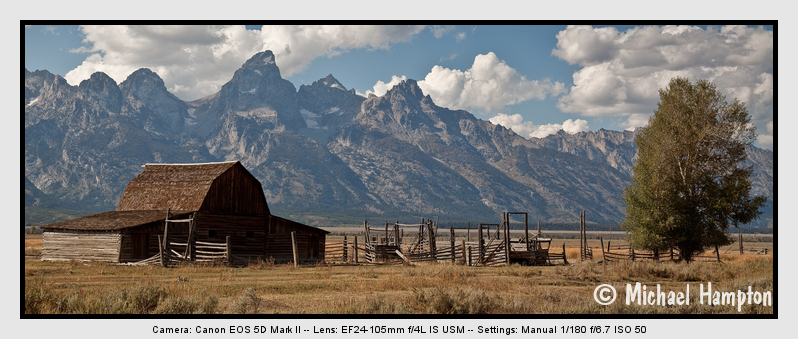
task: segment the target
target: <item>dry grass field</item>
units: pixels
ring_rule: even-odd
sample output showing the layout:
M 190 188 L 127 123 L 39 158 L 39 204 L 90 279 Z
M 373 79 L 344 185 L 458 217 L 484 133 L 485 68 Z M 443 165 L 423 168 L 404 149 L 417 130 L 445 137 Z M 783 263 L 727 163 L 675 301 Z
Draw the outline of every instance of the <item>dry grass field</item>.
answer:
M 33 257 L 41 247 L 41 236 L 25 240 L 25 314 L 386 314 L 631 314 L 650 313 L 697 314 L 738 313 L 737 308 L 700 305 L 698 298 L 699 283 L 712 282 L 712 290 L 727 291 L 747 290 L 749 286 L 758 291 L 773 291 L 773 255 L 740 255 L 731 250 L 722 256 L 724 263 L 618 262 L 604 264 L 578 261 L 578 239 L 554 240 L 551 249 L 560 253 L 564 241 L 571 266 L 527 266 L 467 267 L 441 263 L 421 263 L 413 266 L 393 265 L 319 265 L 305 266 L 254 264 L 244 267 L 202 265 L 164 266 L 132 266 L 93 262 L 46 262 Z M 663 290 L 683 291 L 686 284 L 691 284 L 690 304 L 671 307 L 624 304 L 625 286 L 636 281 L 653 287 L 660 283 Z M 600 284 L 612 284 L 618 291 L 618 300 L 610 306 L 601 306 L 593 300 L 593 291 Z M 773 307 L 745 305 L 741 313 L 773 313 Z M 746 243 L 746 246 L 772 245 L 772 243 Z

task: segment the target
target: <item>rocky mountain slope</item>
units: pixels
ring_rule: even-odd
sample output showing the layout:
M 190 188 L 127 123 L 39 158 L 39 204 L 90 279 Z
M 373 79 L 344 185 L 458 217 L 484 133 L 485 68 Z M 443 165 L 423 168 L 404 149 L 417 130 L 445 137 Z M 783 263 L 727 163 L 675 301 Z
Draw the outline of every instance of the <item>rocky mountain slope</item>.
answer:
M 353 221 L 370 218 L 416 220 L 420 216 L 439 216 L 443 219 L 495 223 L 501 210 L 528 211 L 535 222 L 575 222 L 580 210 L 587 210 L 591 222 L 614 223 L 623 220 L 624 210 L 621 194 L 628 183 L 635 150 L 633 132 L 599 131 L 571 135 L 562 133 L 542 139 L 527 140 L 508 129 L 477 118 L 465 111 L 440 108 L 411 80 L 405 81 L 380 97 L 362 98 L 330 75 L 298 90 L 282 77 L 271 52 L 265 51 L 250 58 L 216 94 L 191 102 L 183 102 L 167 91 L 158 74 L 142 68 L 118 85 L 106 75 L 98 72 L 78 86 L 70 86 L 63 78 L 45 71 L 25 72 L 25 204 L 85 210 L 113 210 L 127 183 L 148 163 L 184 163 L 238 160 L 261 181 L 271 208 L 275 213 L 313 224 L 326 225 L 331 214 Z M 772 193 L 772 156 L 770 152 L 770 170 L 757 177 L 757 186 Z M 752 158 L 756 168 L 767 161 L 767 151 Z

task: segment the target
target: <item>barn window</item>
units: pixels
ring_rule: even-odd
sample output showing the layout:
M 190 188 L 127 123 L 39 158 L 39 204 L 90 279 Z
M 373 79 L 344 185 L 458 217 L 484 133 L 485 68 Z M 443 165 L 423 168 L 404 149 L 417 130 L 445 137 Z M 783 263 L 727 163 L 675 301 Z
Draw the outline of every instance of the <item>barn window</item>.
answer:
M 254 232 L 252 231 L 247 231 L 246 234 L 246 238 L 254 238 Z
M 217 233 L 216 230 L 209 230 L 209 233 L 208 234 L 209 238 L 216 238 Z

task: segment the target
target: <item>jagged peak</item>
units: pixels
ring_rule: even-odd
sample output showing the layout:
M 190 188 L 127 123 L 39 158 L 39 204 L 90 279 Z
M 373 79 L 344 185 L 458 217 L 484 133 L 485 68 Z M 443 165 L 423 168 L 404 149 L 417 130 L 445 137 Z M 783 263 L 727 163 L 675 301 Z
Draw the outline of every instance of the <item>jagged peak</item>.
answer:
M 328 87 L 340 89 L 346 91 L 346 89 L 332 74 L 328 74 L 326 77 L 316 82 L 314 82 L 314 86 L 316 83 L 320 83 L 325 86 Z
M 412 79 L 406 79 L 408 80 L 403 80 L 385 93 L 385 97 L 389 97 L 400 94 L 405 97 L 409 98 L 414 97 L 420 100 L 424 99 L 424 95 L 422 89 L 418 85 L 417 81 Z
M 119 86 L 123 88 L 134 83 L 138 83 L 149 80 L 153 80 L 154 81 L 162 86 L 164 85 L 162 78 L 156 73 L 147 68 L 140 68 L 129 75 Z
M 268 73 L 275 72 L 278 77 L 279 75 L 279 69 L 276 64 L 275 59 L 273 52 L 269 50 L 265 50 L 256 54 L 246 61 L 241 68 L 244 69 L 255 71 L 262 74 L 262 71 L 267 71 Z
M 35 76 L 42 77 L 53 76 L 55 75 L 47 70 L 38 70 L 38 69 L 32 72 L 31 72 L 26 69 L 26 76 Z
M 127 77 L 123 82 L 118 85 L 118 88 L 124 93 L 156 93 L 154 92 L 160 93 L 178 100 L 176 96 L 169 92 L 162 78 L 156 73 L 146 68 L 140 68 Z
M 117 82 L 105 73 L 99 71 L 92 74 L 89 79 L 83 80 L 78 86 L 82 88 L 90 84 L 96 83 L 103 84 L 108 84 L 113 83 L 115 86 Z

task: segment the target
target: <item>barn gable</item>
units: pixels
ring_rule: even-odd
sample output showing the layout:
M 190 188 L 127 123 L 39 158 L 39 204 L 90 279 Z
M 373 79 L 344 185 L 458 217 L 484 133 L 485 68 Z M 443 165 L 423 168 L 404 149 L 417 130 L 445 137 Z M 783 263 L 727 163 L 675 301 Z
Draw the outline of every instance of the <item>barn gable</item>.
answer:
M 168 209 L 220 213 L 230 213 L 242 215 L 269 215 L 270 213 L 260 182 L 237 161 L 231 162 L 196 164 L 146 164 L 143 172 L 137 176 L 127 185 L 116 211 L 151 210 L 164 210 Z

